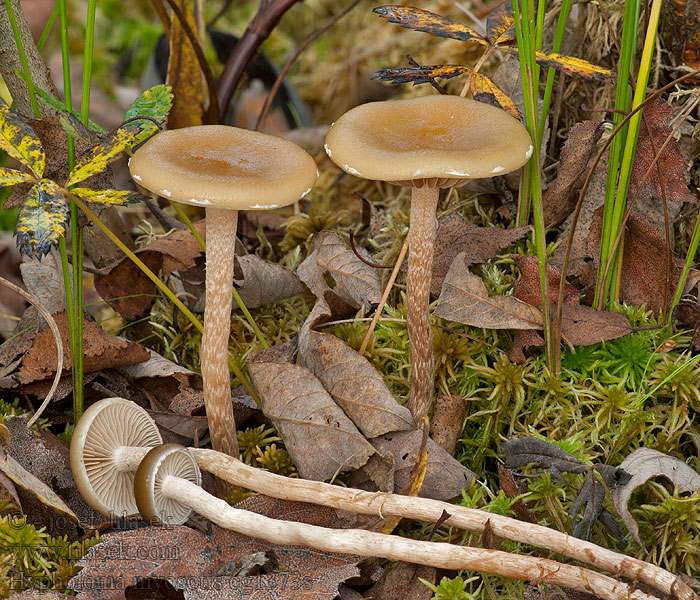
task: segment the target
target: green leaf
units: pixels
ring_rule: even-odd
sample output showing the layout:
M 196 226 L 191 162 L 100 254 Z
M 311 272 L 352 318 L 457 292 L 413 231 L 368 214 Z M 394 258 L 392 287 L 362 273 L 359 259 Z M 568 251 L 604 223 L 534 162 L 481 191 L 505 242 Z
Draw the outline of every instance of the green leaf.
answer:
M 140 201 L 148 198 L 136 192 L 121 190 L 108 189 L 100 190 L 95 190 L 88 188 L 72 188 L 70 192 L 89 202 L 94 202 L 106 205 L 122 205 Z
M 442 16 L 419 8 L 390 5 L 374 8 L 372 11 L 393 23 L 397 23 L 403 27 L 431 34 L 440 37 L 474 42 L 484 45 L 488 45 L 487 41 L 478 33 L 465 25 Z
M 15 184 L 34 179 L 33 175 L 25 173 L 9 168 L 0 168 L 0 186 L 2 187 L 15 185 Z
M 388 81 L 395 84 L 411 82 L 415 85 L 423 83 L 429 83 L 433 78 L 438 77 L 448 79 L 472 71 L 469 67 L 458 65 L 437 65 L 433 66 L 402 67 L 383 69 L 376 72 L 373 78 L 382 81 Z
M 141 128 L 135 124 L 128 124 L 119 128 L 101 142 L 80 159 L 71 173 L 65 187 L 69 187 L 103 170 L 112 162 L 117 159 L 122 152 L 132 147 L 137 143 Z
M 29 168 L 39 178 L 43 175 L 45 164 L 45 154 L 40 140 L 30 125 L 24 121 L 16 111 L 12 109 L 5 103 L 0 101 L 0 148 Z
M 29 192 L 18 218 L 15 228 L 15 234 L 20 252 L 30 257 L 40 257 L 48 253 L 53 246 L 57 245 L 60 239 L 65 233 L 69 215 L 69 207 L 63 192 L 59 186 L 50 179 L 42 179 Z
M 160 124 L 164 123 L 167 116 L 172 107 L 173 97 L 172 89 L 170 85 L 156 85 L 143 93 L 140 97 L 135 100 L 125 113 L 125 121 L 138 117 L 150 117 Z M 137 122 L 143 131 L 138 136 L 138 142 L 142 141 L 149 137 L 159 129 L 151 120 L 144 119 Z

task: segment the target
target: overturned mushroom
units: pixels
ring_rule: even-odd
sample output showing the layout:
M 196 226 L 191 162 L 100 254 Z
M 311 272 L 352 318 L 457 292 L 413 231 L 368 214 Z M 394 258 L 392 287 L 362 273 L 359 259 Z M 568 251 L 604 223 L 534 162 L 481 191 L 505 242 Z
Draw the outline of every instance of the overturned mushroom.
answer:
M 310 191 L 317 178 L 315 161 L 301 148 L 289 141 L 261 133 L 220 125 L 208 125 L 165 131 L 153 137 L 134 153 L 129 165 L 132 176 L 138 184 L 155 193 L 177 202 L 205 207 L 207 224 L 206 277 L 206 299 L 203 336 L 200 353 L 204 398 L 213 448 L 232 456 L 239 456 L 230 391 L 230 378 L 228 364 L 228 346 L 234 265 L 234 256 L 238 210 L 271 209 L 292 204 Z
M 524 126 L 503 110 L 483 103 L 454 96 L 431 96 L 422 98 L 368 103 L 352 109 L 340 117 L 331 128 L 326 138 L 326 150 L 330 158 L 346 172 L 361 178 L 384 181 L 412 188 L 407 289 L 407 322 L 412 358 L 411 392 L 408 406 L 417 424 L 429 412 L 434 388 L 433 338 L 429 318 L 430 287 L 436 229 L 436 212 L 440 189 L 464 184 L 468 180 L 504 174 L 519 168 L 528 160 L 532 152 L 531 141 Z
M 70 456 L 72 472 L 79 491 L 90 506 L 106 516 L 118 517 L 138 512 L 133 493 L 134 473 L 142 459 L 149 449 L 162 444 L 162 438 L 155 423 L 146 411 L 133 402 L 122 398 L 108 398 L 91 405 L 84 413 L 76 426 L 71 439 Z

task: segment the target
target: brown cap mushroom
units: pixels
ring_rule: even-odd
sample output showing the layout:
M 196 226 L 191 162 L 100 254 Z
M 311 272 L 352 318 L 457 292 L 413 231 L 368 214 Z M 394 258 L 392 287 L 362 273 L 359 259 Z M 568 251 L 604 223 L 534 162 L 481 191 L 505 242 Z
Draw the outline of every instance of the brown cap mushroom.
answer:
M 137 506 L 133 495 L 134 473 L 142 458 L 150 448 L 163 444 L 157 427 L 146 411 L 133 402 L 122 398 L 108 398 L 91 405 L 83 414 L 72 435 L 70 451 L 71 467 L 78 489 L 90 506 L 106 516 L 121 516 L 137 513 Z
M 533 148 L 525 127 L 505 111 L 489 105 L 455 96 L 444 95 L 364 104 L 348 111 L 333 124 L 326 138 L 326 150 L 330 158 L 345 171 L 358 177 L 389 182 L 412 187 L 409 239 L 409 259 L 407 289 L 407 323 L 412 355 L 412 382 L 409 408 L 417 424 L 428 413 L 434 389 L 433 342 L 429 318 L 429 299 L 436 224 L 436 211 L 440 188 L 463 184 L 469 180 L 507 173 L 520 167 L 530 158 Z
M 139 465 L 134 478 L 134 493 L 139 512 L 155 524 L 179 525 L 187 521 L 192 512 L 191 508 L 175 497 L 163 494 L 161 489 L 164 479 L 168 476 L 191 482 L 197 486 L 201 486 L 201 474 L 196 461 L 191 453 L 185 448 L 176 444 L 164 444 L 150 450 L 145 456 Z
M 134 153 L 129 165 L 132 176 L 138 184 L 155 193 L 175 201 L 205 207 L 207 220 L 206 283 L 206 300 L 203 335 L 200 354 L 204 398 L 213 448 L 233 456 L 239 456 L 230 391 L 230 378 L 228 366 L 228 351 L 237 211 L 243 209 L 270 209 L 291 204 L 309 192 L 318 177 L 315 161 L 303 149 L 286 140 L 265 134 L 221 125 L 207 125 L 167 131 L 157 134 Z

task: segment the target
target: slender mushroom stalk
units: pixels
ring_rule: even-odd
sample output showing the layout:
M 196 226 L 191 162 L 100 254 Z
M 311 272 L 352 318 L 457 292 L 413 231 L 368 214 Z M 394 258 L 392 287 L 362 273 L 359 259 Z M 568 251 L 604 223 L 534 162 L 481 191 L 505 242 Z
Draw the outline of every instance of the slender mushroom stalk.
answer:
M 414 186 L 412 190 L 409 234 L 409 248 L 407 286 L 407 297 L 411 299 L 406 308 L 406 320 L 411 349 L 412 369 L 411 380 L 412 384 L 408 407 L 415 420 L 428 414 L 433 393 L 434 383 L 434 356 L 432 328 L 429 317 L 430 293 L 435 239 L 437 230 L 436 212 L 440 189 L 427 180 L 422 187 Z
M 213 450 L 238 458 L 239 453 L 231 395 L 230 375 L 228 364 L 228 348 L 232 302 L 232 295 L 230 291 L 233 285 L 235 248 L 238 212 L 234 210 L 227 210 L 208 207 L 206 211 L 207 233 L 204 329 L 200 351 L 201 370 L 206 410 Z
M 407 322 L 411 351 L 412 370 L 411 391 L 408 405 L 416 424 L 430 411 L 434 389 L 434 367 L 432 333 L 429 318 L 430 289 L 439 189 L 464 184 L 469 180 L 507 173 L 522 166 L 532 154 L 531 141 L 524 126 L 503 110 L 478 102 L 454 96 L 431 96 L 422 98 L 370 103 L 356 107 L 341 116 L 331 128 L 326 138 L 326 150 L 330 158 L 345 171 L 358 177 L 412 186 L 407 295 Z
M 564 564 L 548 559 L 519 555 L 496 550 L 458 546 L 447 543 L 420 541 L 358 529 L 331 529 L 308 524 L 274 519 L 253 512 L 235 508 L 201 489 L 196 461 L 188 450 L 174 444 L 166 444 L 148 451 L 135 474 L 135 496 L 142 515 L 154 523 L 181 524 L 190 511 L 196 512 L 222 527 L 246 535 L 277 544 L 302 545 L 323 551 L 406 561 L 446 569 L 470 569 L 516 579 L 559 585 L 593 593 L 604 600 L 655 600 L 655 597 L 605 575 L 577 566 Z
M 166 131 L 153 137 L 134 153 L 129 165 L 132 176 L 138 184 L 153 192 L 178 202 L 205 207 L 207 220 L 206 291 L 204 331 L 200 353 L 204 398 L 213 449 L 235 457 L 239 455 L 230 390 L 230 378 L 228 366 L 228 342 L 230 330 L 231 294 L 234 272 L 234 256 L 238 210 L 256 210 L 276 208 L 294 203 L 310 191 L 318 175 L 314 160 L 302 149 L 291 142 L 269 135 L 221 125 L 210 125 Z

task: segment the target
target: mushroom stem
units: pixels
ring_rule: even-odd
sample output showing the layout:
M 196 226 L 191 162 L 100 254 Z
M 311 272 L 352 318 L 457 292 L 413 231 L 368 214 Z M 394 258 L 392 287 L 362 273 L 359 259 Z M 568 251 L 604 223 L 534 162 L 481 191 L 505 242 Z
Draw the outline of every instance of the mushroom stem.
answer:
M 469 569 L 516 579 L 566 586 L 577 590 L 591 592 L 600 598 L 611 600 L 654 600 L 656 597 L 607 576 L 578 566 L 563 564 L 549 559 L 518 555 L 496 550 L 458 546 L 439 542 L 418 541 L 359 529 L 337 530 L 302 523 L 277 520 L 230 506 L 224 501 L 213 497 L 190 481 L 168 474 L 159 485 L 162 497 L 178 501 L 221 527 L 277 544 L 302 545 L 320 550 L 406 561 L 447 569 Z
M 117 471 L 122 472 L 135 472 L 143 458 L 151 448 L 147 446 L 121 446 L 114 451 L 113 462 Z
M 411 379 L 411 389 L 408 407 L 416 424 L 429 412 L 434 390 L 434 359 L 433 338 L 429 315 L 430 291 L 434 249 L 437 226 L 436 212 L 439 195 L 439 187 L 432 181 L 416 182 L 412 191 L 409 236 L 409 255 L 407 285 L 407 326 L 411 351 L 412 374 Z M 419 183 L 424 184 L 418 188 Z
M 238 215 L 238 211 L 206 207 L 206 297 L 203 334 L 200 355 L 204 399 L 212 445 L 215 450 L 234 457 L 239 456 L 231 394 L 230 375 L 228 365 L 228 344 L 229 338 L 232 300 L 231 289 L 233 284 L 235 243 Z
M 384 517 L 394 516 L 429 522 L 442 522 L 446 525 L 480 533 L 490 528 L 496 536 L 548 550 L 632 580 L 644 583 L 677 600 L 698 600 L 692 590 L 675 575 L 655 565 L 610 550 L 541 525 L 528 523 L 509 517 L 426 498 L 407 496 L 382 492 L 370 492 L 314 481 L 288 478 L 255 468 L 210 450 L 189 448 L 200 468 L 232 484 L 243 486 L 260 494 L 287 500 L 313 503 L 341 510 Z M 450 517 L 443 521 L 446 512 Z

